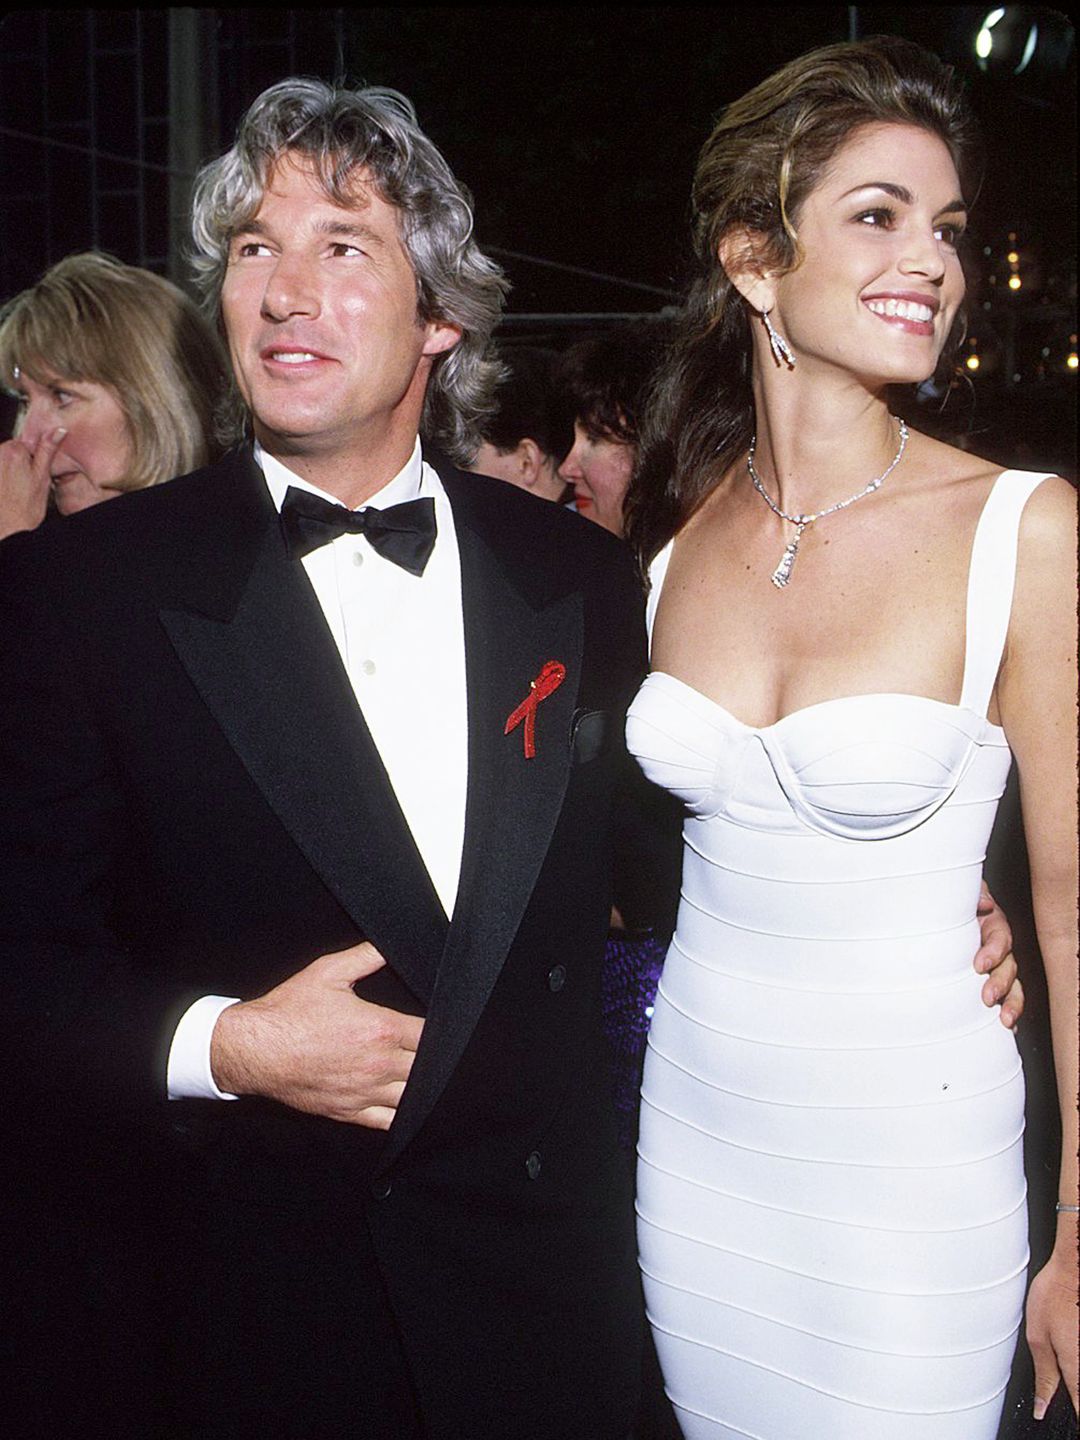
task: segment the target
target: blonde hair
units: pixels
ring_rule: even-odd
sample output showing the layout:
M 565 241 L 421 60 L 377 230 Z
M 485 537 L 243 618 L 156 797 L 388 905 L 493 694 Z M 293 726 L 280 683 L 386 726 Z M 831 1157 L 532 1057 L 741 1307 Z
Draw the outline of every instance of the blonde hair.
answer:
M 132 468 L 116 488 L 139 489 L 200 467 L 217 456 L 212 432 L 214 413 L 226 384 L 226 367 L 220 343 L 194 302 L 168 280 L 97 251 L 68 256 L 49 269 L 34 286 L 20 293 L 0 311 L 0 385 L 15 390 L 20 372 L 43 384 L 46 376 L 103 385 L 113 393 L 125 416 L 132 448 Z

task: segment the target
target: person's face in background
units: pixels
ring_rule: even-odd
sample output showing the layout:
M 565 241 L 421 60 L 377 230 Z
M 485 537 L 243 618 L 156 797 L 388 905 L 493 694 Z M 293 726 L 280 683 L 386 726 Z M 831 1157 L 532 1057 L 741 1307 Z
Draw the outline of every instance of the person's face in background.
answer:
M 134 458 L 131 434 L 122 407 L 111 389 L 95 382 L 68 380 L 38 367 L 38 381 L 25 374 L 19 376 L 17 393 L 19 408 L 15 432 L 33 453 L 42 437 L 62 427 L 68 431 L 55 453 L 50 469 L 52 494 L 58 511 L 66 516 L 121 494 L 128 486 Z
M 581 515 L 617 535 L 623 535 L 623 506 L 636 458 L 636 446 L 590 429 L 579 416 L 574 422 L 574 444 L 559 467 L 559 475 L 574 488 L 575 505 Z
M 483 441 L 468 468 L 471 472 L 495 477 L 531 492 L 539 498 L 557 501 L 562 499 L 565 486 L 558 473 L 556 459 L 544 452 L 535 440 L 525 437 L 512 449 L 500 449 L 488 441 Z

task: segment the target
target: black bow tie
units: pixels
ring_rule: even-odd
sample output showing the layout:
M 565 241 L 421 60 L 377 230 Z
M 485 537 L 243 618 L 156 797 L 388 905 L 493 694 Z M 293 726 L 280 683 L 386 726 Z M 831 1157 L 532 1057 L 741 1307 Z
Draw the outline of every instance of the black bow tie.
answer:
M 355 512 L 307 491 L 290 486 L 286 492 L 281 511 L 282 527 L 292 555 L 300 557 L 346 533 L 363 534 L 379 554 L 415 575 L 421 575 L 434 548 L 436 527 L 433 498 L 422 498 L 381 509 L 369 508 Z

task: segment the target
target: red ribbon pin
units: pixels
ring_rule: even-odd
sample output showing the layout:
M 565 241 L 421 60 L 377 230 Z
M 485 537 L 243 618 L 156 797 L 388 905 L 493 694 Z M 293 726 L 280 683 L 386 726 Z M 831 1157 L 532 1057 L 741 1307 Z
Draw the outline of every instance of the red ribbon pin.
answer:
M 526 759 L 534 758 L 536 753 L 535 737 L 536 727 L 536 711 L 540 702 L 554 692 L 562 683 L 566 675 L 566 668 L 560 661 L 548 660 L 543 666 L 536 678 L 530 682 L 530 692 L 519 706 L 511 713 L 506 722 L 504 734 L 508 734 L 524 721 L 524 753 Z

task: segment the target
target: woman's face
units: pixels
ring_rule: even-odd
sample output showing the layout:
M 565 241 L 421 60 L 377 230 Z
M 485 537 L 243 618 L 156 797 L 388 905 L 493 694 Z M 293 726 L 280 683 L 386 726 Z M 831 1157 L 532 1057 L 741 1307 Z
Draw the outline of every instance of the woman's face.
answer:
M 559 466 L 559 475 L 574 488 L 576 508 L 580 514 L 620 537 L 623 533 L 623 504 L 634 466 L 636 453 L 634 445 L 589 430 L 578 417 L 574 424 L 574 445 Z
M 800 209 L 795 225 L 805 256 L 801 266 L 776 280 L 773 320 L 806 373 L 815 365 L 834 366 L 876 383 L 919 382 L 932 375 L 964 295 L 965 284 L 957 248 L 967 218 L 956 169 L 945 143 L 928 131 L 907 124 L 875 123 L 860 128 L 838 153 Z
M 62 426 L 67 432 L 51 460 L 51 490 L 59 513 L 68 515 L 118 495 L 128 486 L 134 456 L 131 435 L 124 412 L 111 389 L 95 382 L 71 381 L 39 369 L 40 380 L 21 374 L 16 385 L 20 401 L 16 432 L 33 452 L 41 438 Z

